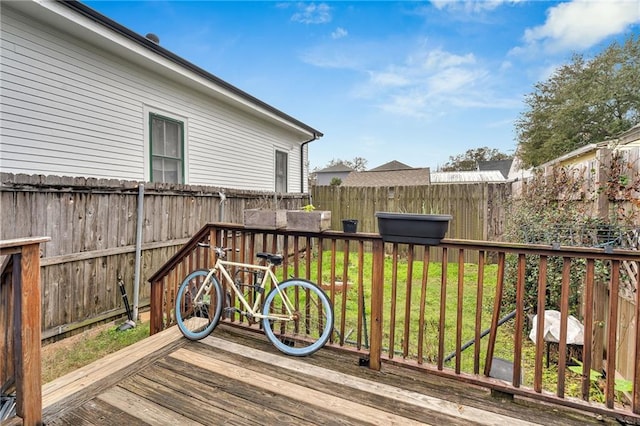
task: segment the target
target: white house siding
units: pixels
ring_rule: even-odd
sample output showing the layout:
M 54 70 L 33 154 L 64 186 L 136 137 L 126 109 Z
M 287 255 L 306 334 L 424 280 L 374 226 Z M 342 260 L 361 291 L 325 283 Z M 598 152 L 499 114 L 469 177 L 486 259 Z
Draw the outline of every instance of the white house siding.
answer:
M 231 106 L 150 70 L 144 69 L 121 58 L 49 26 L 39 23 L 7 7 L 5 2 L 2 6 L 0 107 L 2 115 L 0 127 L 0 168 L 3 172 L 111 178 L 149 181 L 148 138 L 148 111 L 156 112 L 173 117 L 185 119 L 186 183 L 271 191 L 275 186 L 274 171 L 275 149 L 289 153 L 288 192 L 300 192 L 300 144 L 307 136 L 277 126 L 250 113 Z

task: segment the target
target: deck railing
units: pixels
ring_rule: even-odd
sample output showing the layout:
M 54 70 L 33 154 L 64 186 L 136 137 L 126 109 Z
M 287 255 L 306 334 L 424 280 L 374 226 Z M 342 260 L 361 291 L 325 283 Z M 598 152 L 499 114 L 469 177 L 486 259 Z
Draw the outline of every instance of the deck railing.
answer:
M 42 423 L 41 371 L 41 310 L 40 275 L 40 244 L 51 239 L 47 237 L 0 240 L 0 395 L 10 395 L 15 390 L 16 415 L 21 418 L 24 425 L 36 425 Z
M 640 327 L 635 326 L 639 314 L 638 291 L 630 313 L 621 311 L 618 295 L 620 287 L 639 279 L 640 253 L 636 251 L 512 244 L 481 241 L 443 240 L 440 245 L 430 248 L 419 245 L 384 243 L 378 234 L 330 232 L 316 233 L 251 229 L 236 224 L 210 224 L 204 227 L 151 278 L 151 332 L 155 333 L 174 324 L 174 298 L 181 281 L 191 270 L 213 266 L 214 258 L 211 250 L 198 246 L 198 241 L 231 247 L 233 260 L 251 262 L 259 250 L 287 254 L 278 272 L 284 277 L 297 276 L 319 283 L 333 301 L 336 322 L 331 346 L 360 353 L 362 361 L 379 370 L 383 361 L 401 364 L 419 371 L 450 377 L 507 394 L 525 396 L 640 423 Z M 544 336 L 546 309 L 560 310 L 559 341 L 551 366 L 547 367 L 550 344 Z M 584 343 L 580 348 L 567 343 L 569 314 L 578 315 L 584 327 Z M 259 324 L 250 324 L 236 315 L 223 318 L 226 323 L 258 330 Z M 620 390 L 618 366 L 628 364 L 623 375 L 632 386 L 631 392 Z M 538 314 L 535 340 L 528 338 L 533 314 Z M 584 373 L 576 373 L 567 366 L 575 358 L 582 363 Z M 525 306 L 525 300 L 531 300 L 531 275 L 535 277 L 534 306 Z M 504 306 L 510 290 L 516 305 L 513 310 Z M 569 395 L 569 383 L 580 385 L 577 395 Z M 582 271 L 580 289 L 575 288 L 575 275 Z M 597 382 L 590 370 L 607 373 Z M 464 263 L 472 252 L 478 264 Z M 557 298 L 551 301 L 551 289 L 558 285 Z M 554 277 L 552 264 L 560 264 L 560 272 Z M 554 372 L 554 380 L 549 380 L 545 370 Z

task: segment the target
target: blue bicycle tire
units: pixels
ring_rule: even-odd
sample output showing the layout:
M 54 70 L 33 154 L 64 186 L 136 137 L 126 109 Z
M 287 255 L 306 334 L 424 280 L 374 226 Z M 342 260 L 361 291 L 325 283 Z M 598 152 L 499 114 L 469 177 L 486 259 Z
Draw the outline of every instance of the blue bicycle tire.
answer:
M 194 271 L 185 278 L 179 288 L 175 302 L 175 316 L 176 322 L 180 330 L 185 337 L 191 340 L 199 340 L 209 335 L 217 325 L 220 319 L 222 310 L 222 288 L 217 278 L 213 275 L 211 278 L 212 283 L 210 292 L 202 296 L 201 300 L 194 301 L 193 297 L 204 284 L 209 271 L 204 269 Z
M 263 318 L 263 328 L 267 337 L 276 348 L 287 355 L 298 356 L 309 356 L 324 346 L 331 336 L 333 330 L 334 316 L 330 300 L 321 288 L 310 281 L 297 278 L 293 278 L 279 283 L 280 291 L 286 292 L 291 302 L 295 304 L 297 299 L 299 305 L 297 311 L 299 321 L 274 321 L 267 318 Z M 267 316 L 271 312 L 283 313 L 281 293 L 275 287 L 269 293 L 265 299 L 263 307 L 263 315 Z

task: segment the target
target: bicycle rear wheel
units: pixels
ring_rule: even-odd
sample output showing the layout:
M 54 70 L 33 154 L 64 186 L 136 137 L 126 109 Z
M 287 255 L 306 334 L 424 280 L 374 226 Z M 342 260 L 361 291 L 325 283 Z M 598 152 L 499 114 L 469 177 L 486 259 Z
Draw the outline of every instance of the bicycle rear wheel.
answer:
M 213 275 L 210 280 L 206 281 L 209 270 L 196 270 L 186 277 L 179 288 L 176 299 L 175 314 L 177 325 L 185 337 L 191 340 L 199 340 L 210 334 L 219 322 L 222 310 L 222 288 L 217 278 Z
M 306 356 L 315 352 L 325 345 L 332 333 L 334 320 L 333 311 L 330 300 L 320 288 L 310 281 L 295 278 L 281 282 L 277 288 L 272 289 L 265 299 L 263 309 L 263 315 L 279 315 L 281 319 L 263 318 L 264 333 L 277 349 L 286 354 L 296 356 Z M 286 318 L 288 311 L 285 304 L 290 306 L 292 313 L 292 319 Z

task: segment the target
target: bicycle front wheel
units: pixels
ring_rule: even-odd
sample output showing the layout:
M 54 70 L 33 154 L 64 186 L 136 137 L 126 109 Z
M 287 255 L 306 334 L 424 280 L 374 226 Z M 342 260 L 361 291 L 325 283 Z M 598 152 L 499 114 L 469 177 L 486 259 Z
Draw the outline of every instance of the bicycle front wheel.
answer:
M 320 288 L 310 281 L 295 278 L 282 282 L 267 295 L 263 308 L 263 315 L 270 316 L 263 319 L 263 326 L 265 334 L 278 350 L 286 354 L 296 356 L 306 356 L 315 352 L 325 345 L 332 333 L 334 320 L 333 311 L 330 300 Z
M 222 288 L 217 278 L 213 276 L 208 280 L 206 279 L 209 273 L 209 270 L 196 270 L 186 277 L 179 288 L 176 299 L 175 314 L 177 325 L 185 337 L 191 340 L 199 340 L 210 334 L 219 322 L 222 310 Z

